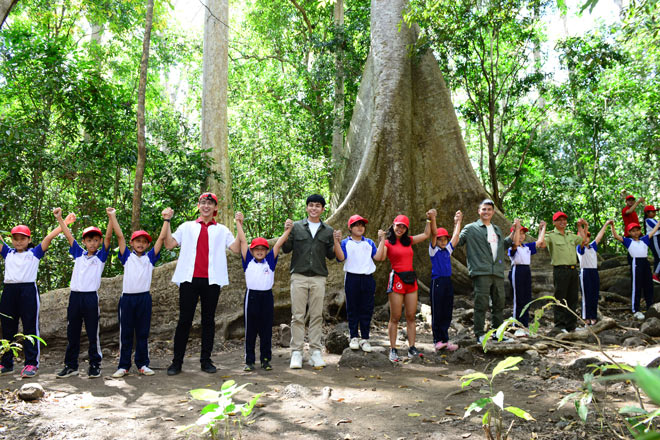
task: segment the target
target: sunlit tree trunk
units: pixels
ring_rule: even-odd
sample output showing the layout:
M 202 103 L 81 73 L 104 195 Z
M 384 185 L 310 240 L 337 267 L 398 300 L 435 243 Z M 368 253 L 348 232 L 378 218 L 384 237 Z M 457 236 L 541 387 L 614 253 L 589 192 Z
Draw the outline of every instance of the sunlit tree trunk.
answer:
M 344 109 L 345 105 L 344 98 L 344 80 L 343 47 L 345 39 L 344 24 L 344 4 L 343 0 L 336 0 L 334 7 L 334 16 L 335 38 L 338 39 L 335 55 L 335 76 L 334 99 L 333 122 L 332 151 L 332 163 L 333 167 L 332 180 L 333 205 L 337 207 L 338 201 L 336 196 L 343 177 L 343 171 L 345 166 L 346 156 L 344 145 Z
M 0 28 L 1 28 L 8 16 L 11 10 L 18 1 L 19 0 L 0 0 Z

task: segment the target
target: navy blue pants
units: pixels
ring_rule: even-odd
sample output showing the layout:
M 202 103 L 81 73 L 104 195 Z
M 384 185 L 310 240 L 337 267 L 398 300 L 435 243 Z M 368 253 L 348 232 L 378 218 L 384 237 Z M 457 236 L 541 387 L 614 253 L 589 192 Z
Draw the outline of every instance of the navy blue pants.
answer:
M 453 308 L 454 296 L 453 285 L 449 276 L 445 276 L 432 279 L 431 284 L 430 295 L 432 315 L 432 326 L 433 340 L 434 344 L 438 342 L 448 342 L 449 338 L 448 331 L 451 324 Z
M 79 365 L 78 360 L 80 349 L 80 340 L 83 321 L 88 337 L 89 345 L 88 353 L 90 366 L 95 366 L 99 367 L 102 359 L 99 337 L 99 320 L 100 314 L 98 296 L 97 292 L 83 292 L 71 291 L 67 311 L 67 338 L 68 342 L 65 354 L 65 365 L 77 371 Z
M 632 312 L 635 313 L 641 310 L 640 309 L 641 295 L 644 295 L 647 311 L 653 303 L 653 286 L 651 269 L 647 258 L 632 258 Z
M 597 319 L 597 315 L 599 296 L 599 292 L 600 284 L 598 270 L 594 268 L 584 268 L 580 270 L 580 279 L 582 294 L 582 319 Z
M 152 311 L 152 298 L 149 292 L 132 294 L 123 293 L 119 300 L 118 309 L 118 316 L 120 328 L 120 356 L 118 368 L 123 368 L 129 371 L 131 364 L 131 355 L 135 337 L 135 365 L 139 368 L 145 366 L 149 366 L 148 343 Z
M 651 239 L 650 243 L 650 247 L 653 255 L 653 262 L 654 260 L 652 271 L 656 274 L 660 274 L 660 237 L 654 235 Z
M 355 338 L 369 339 L 370 325 L 374 310 L 375 298 L 375 280 L 371 274 L 356 274 L 348 272 L 345 275 L 345 280 L 346 308 L 350 337 Z
M 14 284 L 5 284 L 0 301 L 0 316 L 3 338 L 12 341 L 18 332 L 19 318 L 22 323 L 24 335 L 34 335 L 39 336 L 39 328 L 38 324 L 40 303 L 36 283 L 16 283 Z M 39 342 L 35 340 L 34 344 L 26 339 L 21 342 L 25 359 L 25 365 L 39 366 L 39 359 L 40 349 Z M 13 367 L 13 353 L 10 349 L 2 357 L 1 365 L 8 368 Z
M 525 327 L 529 327 L 529 308 L 523 312 L 523 309 L 532 301 L 532 282 L 530 266 L 521 264 L 512 266 L 508 276 L 513 292 L 513 317 L 522 323 Z
M 245 335 L 245 360 L 246 364 L 255 364 L 255 353 L 256 339 L 259 335 L 260 345 L 260 362 L 272 360 L 272 350 L 271 346 L 274 303 L 273 293 L 270 289 L 265 291 L 248 289 L 245 296 L 244 303 Z

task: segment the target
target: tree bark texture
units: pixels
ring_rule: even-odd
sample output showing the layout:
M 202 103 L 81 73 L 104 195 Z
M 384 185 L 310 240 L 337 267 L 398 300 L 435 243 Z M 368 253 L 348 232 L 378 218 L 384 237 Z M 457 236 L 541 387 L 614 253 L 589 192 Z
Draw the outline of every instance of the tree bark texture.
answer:
M 227 97 L 228 77 L 228 0 L 209 0 L 206 12 L 204 35 L 203 60 L 202 124 L 202 148 L 211 150 L 210 154 L 213 161 L 212 169 L 219 177 L 210 176 L 207 182 L 208 188 L 218 196 L 219 202 L 217 220 L 221 223 L 227 225 L 233 225 L 233 217 L 230 164 L 228 153 Z
M 1 29 L 8 16 L 11 10 L 16 4 L 19 0 L 0 0 L 0 27 Z
M 148 0 L 145 21 L 145 31 L 143 39 L 143 49 L 140 67 L 140 74 L 138 90 L 137 123 L 137 145 L 138 153 L 135 176 L 132 206 L 132 215 L 131 226 L 133 231 L 140 229 L 140 218 L 141 206 L 142 186 L 146 162 L 145 114 L 146 87 L 148 68 L 150 41 L 150 37 L 152 28 L 153 16 L 154 0 Z
M 336 206 L 342 201 L 337 199 L 338 191 L 343 179 L 343 172 L 347 158 L 344 146 L 344 120 L 345 114 L 344 110 L 345 106 L 344 97 L 345 92 L 344 81 L 343 45 L 345 36 L 344 31 L 344 0 L 336 0 L 334 7 L 334 25 L 336 34 L 334 38 L 338 38 L 338 42 L 335 54 L 335 77 L 334 98 L 333 121 L 332 152 L 332 164 L 333 168 L 332 179 L 332 189 L 333 193 L 332 202 L 332 206 Z

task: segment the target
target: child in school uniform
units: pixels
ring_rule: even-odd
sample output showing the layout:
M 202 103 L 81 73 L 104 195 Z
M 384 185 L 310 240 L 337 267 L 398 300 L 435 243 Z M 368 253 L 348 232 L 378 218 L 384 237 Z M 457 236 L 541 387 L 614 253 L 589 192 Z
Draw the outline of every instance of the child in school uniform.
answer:
M 448 330 L 451 324 L 453 308 L 454 292 L 451 277 L 452 272 L 451 263 L 451 255 L 459 239 L 462 217 L 462 211 L 457 211 L 454 218 L 454 228 L 451 240 L 448 231 L 444 228 L 437 228 L 437 232 L 432 235 L 429 247 L 429 254 L 432 266 L 432 276 L 430 294 L 432 317 L 432 330 L 434 346 L 436 351 L 444 349 L 451 351 L 458 349 L 458 345 L 449 341 Z
M 346 308 L 350 337 L 349 347 L 354 350 L 361 349 L 366 352 L 371 352 L 372 348 L 369 342 L 369 335 L 371 320 L 373 315 L 375 300 L 375 281 L 372 274 L 376 271 L 376 267 L 373 258 L 377 251 L 375 243 L 364 236 L 368 220 L 356 214 L 350 217 L 348 221 L 348 227 L 350 235 L 342 240 L 341 230 L 335 230 L 333 234 L 334 240 L 334 249 L 337 260 L 344 263 L 345 278 L 344 283 L 346 298 Z
M 585 239 L 582 244 L 576 246 L 577 255 L 579 260 L 580 268 L 580 284 L 582 292 L 582 318 L 587 325 L 593 325 L 597 323 L 597 314 L 600 286 L 598 270 L 598 261 L 597 256 L 598 246 L 604 235 L 607 228 L 610 224 L 610 219 L 603 226 L 593 241 L 589 242 L 588 239 L 591 235 L 588 231 L 588 225 L 585 221 L 578 225 L 578 228 L 582 228 Z
M 78 359 L 80 348 L 80 341 L 82 326 L 84 322 L 89 342 L 89 359 L 88 378 L 98 378 L 101 374 L 101 365 L 102 355 L 99 338 L 99 322 L 100 314 L 98 293 L 112 235 L 112 223 L 109 219 L 105 239 L 99 227 L 91 226 L 83 230 L 82 237 L 83 249 L 75 239 L 59 213 L 56 217 L 63 233 L 69 242 L 70 246 L 69 252 L 74 259 L 74 266 L 70 286 L 69 303 L 67 309 L 67 345 L 63 369 L 56 374 L 57 379 L 78 375 Z
M 135 337 L 135 362 L 139 374 L 149 376 L 155 373 L 149 367 L 148 340 L 152 311 L 152 299 L 149 291 L 154 267 L 160 256 L 160 250 L 169 231 L 169 223 L 173 215 L 173 210 L 169 208 L 165 209 L 162 214 L 164 222 L 159 235 L 152 249 L 147 251 L 153 238 L 145 231 L 139 230 L 132 233 L 130 243 L 132 251 L 128 249 L 125 238 L 116 218 L 116 209 L 107 207 L 107 212 L 111 220 L 114 232 L 117 237 L 119 246 L 118 257 L 124 268 L 123 284 L 122 293 L 118 305 L 118 317 L 120 329 L 120 356 L 118 368 L 112 377 L 120 378 L 126 375 L 130 369 L 133 343 Z
M 293 227 L 293 221 L 286 220 L 284 233 L 279 238 L 270 251 L 268 242 L 265 238 L 259 237 L 253 239 L 249 246 L 243 229 L 243 213 L 237 212 L 235 216 L 237 231 L 237 237 L 240 242 L 241 258 L 247 286 L 244 302 L 245 336 L 245 364 L 244 371 L 254 371 L 256 358 L 255 351 L 257 335 L 260 340 L 260 360 L 261 368 L 267 371 L 271 370 L 272 349 L 271 345 L 274 308 L 274 299 L 272 289 L 274 282 L 274 274 L 280 249 L 287 240 Z
M 653 265 L 652 276 L 653 282 L 660 283 L 660 234 L 655 234 L 650 241 L 650 246 L 653 256 L 654 261 Z M 658 222 L 656 218 L 657 209 L 652 205 L 647 205 L 644 209 L 644 230 L 646 234 L 655 227 Z
M 514 226 L 510 229 L 513 234 L 513 241 L 511 246 L 508 250 L 508 255 L 511 261 L 511 269 L 508 276 L 513 292 L 513 317 L 526 327 L 529 327 L 529 309 L 523 310 L 532 300 L 532 280 L 530 266 L 531 260 L 531 256 L 537 253 L 537 248 L 541 248 L 545 246 L 544 241 L 545 237 L 546 221 L 539 222 L 539 235 L 536 242 L 524 243 L 528 229 L 521 226 L 519 219 L 514 219 Z M 527 330 L 520 328 L 514 332 L 514 337 L 527 337 Z
M 653 304 L 653 287 L 651 269 L 647 259 L 650 240 L 657 232 L 660 225 L 659 221 L 652 230 L 646 235 L 642 235 L 641 228 L 638 223 L 631 223 L 627 225 L 626 230 L 628 237 L 622 237 L 617 234 L 612 223 L 611 226 L 612 233 L 615 239 L 623 243 L 627 249 L 632 261 L 632 309 L 633 315 L 636 319 L 643 320 L 645 316 L 640 310 L 640 305 L 641 301 L 640 294 L 643 290 L 647 309 Z
M 62 232 L 59 226 L 49 233 L 42 242 L 34 246 L 31 241 L 31 231 L 26 225 L 19 225 L 11 229 L 11 237 L 13 248 L 9 246 L 0 238 L 0 254 L 5 260 L 4 288 L 0 300 L 0 318 L 3 337 L 13 343 L 18 330 L 19 318 L 22 323 L 24 335 L 30 335 L 39 336 L 39 321 L 40 301 L 36 281 L 39 263 L 48 249 L 52 240 Z M 21 377 L 28 378 L 36 375 L 39 367 L 40 348 L 39 341 L 32 342 L 26 338 L 22 343 L 25 360 L 24 366 L 21 372 Z M 0 374 L 5 374 L 13 372 L 14 366 L 14 354 L 11 349 L 4 353 L 0 362 Z M 71 224 L 75 219 L 75 215 L 69 214 L 65 221 Z M 53 212 L 59 212 L 57 207 Z

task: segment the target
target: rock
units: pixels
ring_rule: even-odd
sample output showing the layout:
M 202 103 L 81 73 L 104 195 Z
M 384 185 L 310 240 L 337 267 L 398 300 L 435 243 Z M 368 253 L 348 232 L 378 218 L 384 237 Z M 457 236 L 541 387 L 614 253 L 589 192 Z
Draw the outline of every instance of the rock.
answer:
M 622 277 L 617 279 L 616 279 L 614 283 L 609 287 L 608 291 L 613 292 L 617 294 L 627 298 L 631 297 L 632 293 L 631 288 L 631 279 L 628 277 Z
M 618 257 L 610 258 L 605 260 L 600 264 L 599 269 L 601 271 L 628 265 L 626 256 L 616 256 Z
M 430 323 L 432 322 L 432 314 L 430 305 L 422 304 L 420 309 L 420 313 L 425 322 Z
M 347 322 L 340 322 L 334 326 L 334 330 L 344 333 L 349 333 L 349 329 L 348 324 Z
M 305 398 L 310 397 L 311 393 L 310 389 L 298 384 L 290 384 L 285 387 L 279 394 L 281 399 L 290 399 Z
M 627 347 L 638 347 L 645 346 L 646 344 L 644 340 L 638 337 L 631 337 L 624 340 L 622 346 Z
M 45 395 L 45 391 L 43 387 L 38 383 L 27 383 L 22 386 L 18 392 L 18 397 L 25 401 L 31 401 L 39 399 Z
M 456 297 L 455 295 L 454 302 L 454 309 L 472 309 L 473 307 L 473 302 L 470 297 Z
M 646 318 L 660 318 L 660 302 L 654 304 L 649 308 L 645 314 Z
M 656 358 L 646 365 L 648 369 L 649 368 L 656 368 L 660 367 L 660 357 L 658 357 Z
M 660 336 L 660 319 L 656 317 L 652 317 L 645 320 L 640 329 L 641 332 L 645 334 L 653 337 Z
M 535 350 L 533 349 L 529 349 L 531 350 L 527 350 L 524 354 L 530 359 L 531 359 L 535 360 L 540 358 L 540 357 L 539 353 Z
M 334 329 L 327 334 L 325 341 L 325 345 L 326 349 L 329 353 L 336 354 L 341 354 L 349 345 L 349 338 L 342 332 Z
M 284 348 L 290 347 L 291 335 L 291 329 L 289 325 L 283 323 L 281 324 L 280 325 L 280 334 L 279 345 L 282 347 L 286 347 Z
M 626 297 L 615 292 L 601 291 L 600 294 L 600 300 L 608 302 L 616 302 L 624 304 L 631 304 L 631 297 Z
M 447 352 L 447 357 L 445 358 L 448 362 L 453 364 L 460 363 L 474 363 L 474 356 L 468 348 L 462 347 L 452 352 Z M 441 357 L 437 357 L 435 361 L 443 359 Z
M 605 331 L 598 335 L 602 345 L 620 345 L 621 342 L 619 336 L 615 333 L 617 332 L 609 331 Z
M 568 369 L 573 370 L 579 372 L 583 372 L 587 370 L 590 372 L 594 368 L 588 366 L 592 364 L 599 365 L 602 363 L 599 358 L 593 357 L 586 357 L 584 358 L 579 358 L 570 363 Z
M 457 317 L 459 321 L 462 321 L 466 323 L 472 323 L 472 321 L 474 313 L 474 309 L 471 308 L 464 311 Z
M 327 400 L 328 399 L 331 397 L 333 390 L 331 387 L 327 386 L 322 389 L 322 394 L 323 398 Z
M 604 270 L 599 270 L 600 286 L 601 290 L 607 291 L 611 291 L 611 287 L 618 282 L 624 280 L 628 280 L 629 283 L 631 278 L 630 272 L 630 268 L 626 263 L 626 265 Z
M 385 322 L 389 321 L 390 315 L 389 304 L 387 303 L 385 304 L 380 306 L 376 308 L 372 317 L 373 321 Z
M 626 340 L 626 339 L 634 337 L 639 338 L 646 342 L 651 342 L 652 338 L 648 335 L 637 330 L 628 330 L 620 337 L 622 341 Z
M 347 348 L 341 353 L 341 357 L 338 364 L 340 367 L 359 368 L 367 367 L 376 369 L 381 368 L 391 367 L 392 364 L 384 353 L 376 352 L 367 353 L 360 350 L 354 350 Z

